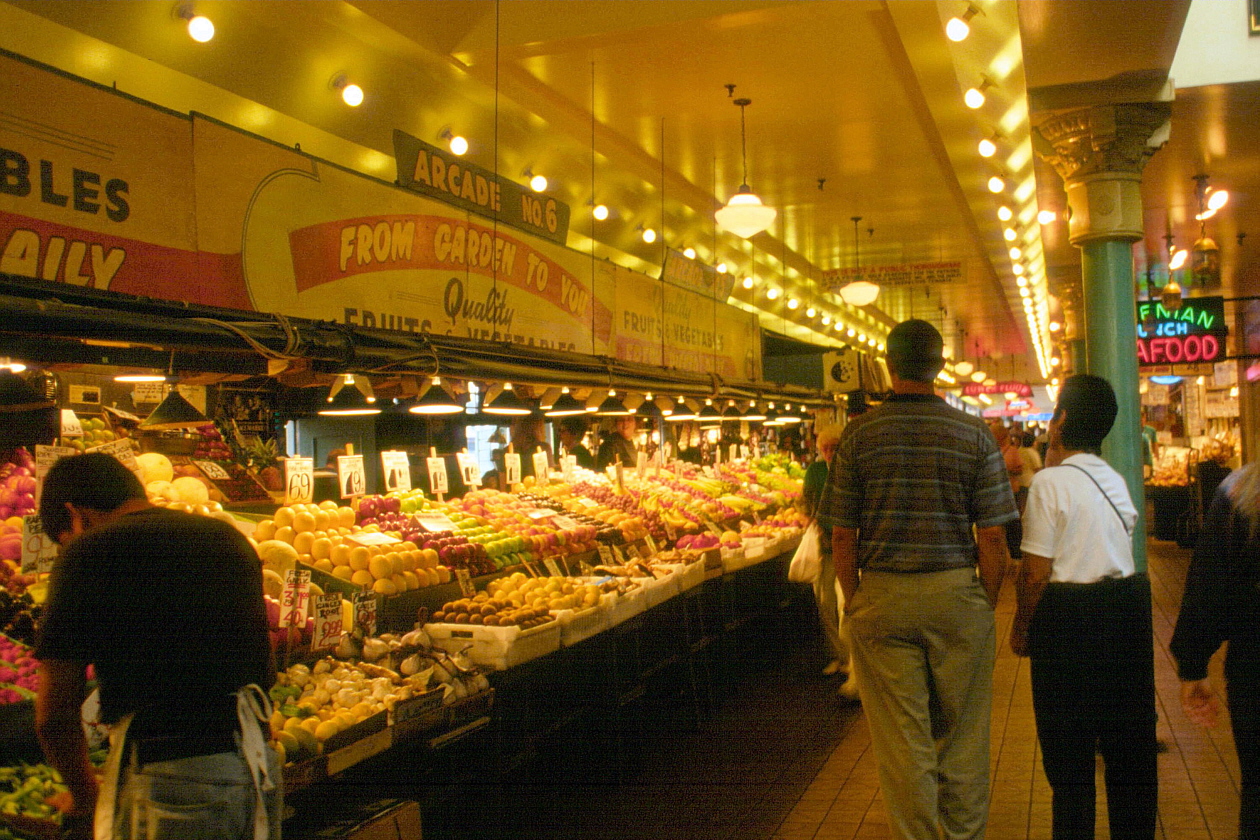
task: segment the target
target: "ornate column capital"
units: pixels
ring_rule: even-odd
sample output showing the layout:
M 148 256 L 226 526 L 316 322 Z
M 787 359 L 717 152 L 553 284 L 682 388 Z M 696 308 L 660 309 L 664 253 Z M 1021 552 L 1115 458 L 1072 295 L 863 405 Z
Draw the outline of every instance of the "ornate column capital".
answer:
M 1171 114 L 1171 102 L 1108 104 L 1050 112 L 1034 117 L 1033 140 L 1036 153 L 1053 167 L 1064 180 L 1070 208 L 1069 237 L 1074 244 L 1100 239 L 1138 240 L 1143 236 L 1140 188 L 1141 173 L 1147 161 L 1168 139 Z

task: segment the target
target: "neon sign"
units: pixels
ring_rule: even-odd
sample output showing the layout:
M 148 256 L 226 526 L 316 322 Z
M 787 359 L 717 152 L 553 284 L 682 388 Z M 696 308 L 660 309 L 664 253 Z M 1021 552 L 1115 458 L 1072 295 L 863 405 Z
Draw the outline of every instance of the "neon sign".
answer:
M 1224 302 L 1222 296 L 1187 299 L 1179 309 L 1170 311 L 1157 301 L 1144 301 L 1138 303 L 1137 352 L 1139 365 L 1189 364 L 1219 361 L 1225 357 L 1227 330 L 1224 325 Z

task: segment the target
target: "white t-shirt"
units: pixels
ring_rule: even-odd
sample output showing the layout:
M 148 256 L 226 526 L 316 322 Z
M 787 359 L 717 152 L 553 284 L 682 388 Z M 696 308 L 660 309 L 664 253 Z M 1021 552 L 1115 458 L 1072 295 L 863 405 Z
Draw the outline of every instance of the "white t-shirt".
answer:
M 1091 583 L 1104 578 L 1128 577 L 1135 572 L 1130 534 L 1137 520 L 1137 513 L 1122 477 L 1098 456 L 1078 453 L 1068 458 L 1058 467 L 1043 469 L 1033 479 L 1024 513 L 1022 551 L 1053 560 L 1050 582 Z M 1080 467 L 1096 480 L 1120 513 L 1120 518 L 1091 478 L 1074 467 Z

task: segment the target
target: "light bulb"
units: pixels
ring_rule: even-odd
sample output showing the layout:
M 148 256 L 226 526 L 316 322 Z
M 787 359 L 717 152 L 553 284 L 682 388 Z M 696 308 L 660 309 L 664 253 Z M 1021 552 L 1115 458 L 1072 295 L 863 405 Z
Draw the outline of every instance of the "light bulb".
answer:
M 1057 214 L 1051 210 L 1040 210 L 1037 215 L 1038 222 L 1043 225 L 1051 224 L 1057 220 Z
M 796 310 L 799 306 L 799 300 L 795 298 L 790 298 L 787 302 L 787 307 L 791 310 Z
M 187 29 L 189 36 L 194 40 L 200 43 L 205 43 L 209 41 L 214 37 L 215 29 L 213 22 L 208 18 L 202 15 L 195 15 L 188 20 Z
M 987 158 L 993 156 L 997 150 L 996 144 L 991 140 L 986 138 L 980 141 L 978 145 L 978 151 L 981 156 Z
M 696 257 L 696 253 L 695 249 L 691 247 L 686 247 L 683 252 L 683 255 L 688 259 L 694 260 Z
M 1010 242 L 1016 240 L 1017 234 L 1015 230 L 1011 228 L 1007 228 L 1003 230 L 1003 235 L 1006 241 Z
M 1015 275 L 1022 275 L 1024 271 L 1024 267 L 1019 263 L 1017 262 L 1012 264 L 1012 270 Z
M 947 37 L 952 41 L 956 42 L 960 42 L 964 40 L 968 37 L 970 30 L 968 22 L 960 17 L 953 17 L 947 23 L 945 29 Z
M 964 95 L 964 101 L 967 106 L 972 109 L 978 109 L 984 105 L 985 101 L 985 94 L 978 88 L 973 87 L 968 89 Z
M 645 243 L 651 243 L 655 242 L 657 235 L 654 229 L 650 228 L 645 228 L 642 233 L 642 238 Z
M 452 153 L 458 156 L 462 156 L 468 151 L 469 147 L 468 141 L 463 137 L 459 135 L 454 135 L 449 139 L 448 147 Z
M 754 278 L 751 276 L 745 276 L 741 282 L 741 286 L 745 289 L 749 289 L 753 288 L 754 282 Z
M 1018 246 L 1013 246 L 1009 251 L 1009 255 L 1012 260 L 1019 260 L 1022 256 L 1022 251 Z
M 341 91 L 341 95 L 344 103 L 352 107 L 357 107 L 364 101 L 364 92 L 358 85 L 352 84 L 346 84 Z
M 1181 269 L 1184 265 L 1188 257 L 1188 251 L 1185 249 L 1180 249 L 1175 252 L 1169 262 L 1168 267 L 1169 271 L 1175 271 Z
M 816 309 L 812 305 L 806 309 L 806 316 L 811 319 L 815 317 L 817 313 Z
M 724 274 L 728 273 L 728 268 L 725 262 L 721 262 L 715 267 L 715 271 L 720 274 Z
M 776 299 L 781 295 L 780 290 L 776 287 L 771 287 L 767 292 L 767 296 L 771 301 Z
M 1003 205 L 998 208 L 997 215 L 1001 221 L 1008 221 L 1013 218 L 1013 212 L 1010 207 Z
M 1005 182 L 1003 178 L 995 175 L 990 178 L 988 182 L 988 187 L 989 191 L 995 194 L 1003 192 L 1005 188 Z
M 1214 212 L 1224 207 L 1227 203 L 1229 199 L 1229 193 L 1225 190 L 1214 190 L 1209 194 L 1208 201 L 1208 209 Z
M 831 324 L 831 318 L 828 314 L 824 314 L 821 319 L 822 324 L 825 326 Z
M 595 219 L 601 221 L 606 220 L 609 215 L 609 210 L 605 205 L 599 204 L 593 208 L 592 214 Z
M 532 190 L 539 193 L 546 191 L 548 184 L 548 182 L 545 176 L 538 174 L 540 175 L 533 175 L 529 181 L 529 185 Z

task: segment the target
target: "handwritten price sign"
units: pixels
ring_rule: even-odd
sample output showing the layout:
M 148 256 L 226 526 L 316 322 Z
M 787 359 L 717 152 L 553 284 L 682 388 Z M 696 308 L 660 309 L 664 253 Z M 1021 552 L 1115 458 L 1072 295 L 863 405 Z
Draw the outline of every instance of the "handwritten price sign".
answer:
M 45 533 L 39 515 L 31 515 L 23 516 L 21 567 L 21 572 L 25 574 L 36 572 L 43 574 L 50 571 L 57 552 L 57 547 L 50 536 Z
M 377 598 L 372 592 L 355 593 L 352 600 L 353 608 L 354 631 L 356 635 L 365 638 L 375 635 L 377 624 Z
M 285 505 L 310 503 L 313 498 L 313 459 L 307 458 L 289 458 L 284 460 Z
M 441 456 L 436 457 L 428 457 L 426 461 L 430 482 L 430 491 L 434 494 L 444 494 L 449 492 L 449 485 L 445 459 Z
M 385 492 L 405 492 L 412 489 L 411 482 L 410 465 L 408 453 L 404 451 L 382 451 L 380 455 L 382 463 L 382 474 L 385 479 Z
M 344 631 L 341 594 L 333 592 L 313 598 L 314 628 L 312 643 L 312 649 L 316 650 L 332 647 L 338 644 Z
M 366 491 L 366 477 L 364 459 L 363 455 L 346 455 L 337 457 L 338 484 L 342 488 L 341 499 L 349 499 L 359 495 L 363 495 Z
M 301 628 L 305 626 L 309 613 L 310 585 L 310 571 L 290 569 L 286 573 L 286 580 L 281 599 L 281 611 L 278 626 L 282 628 L 293 626 Z
M 506 480 L 509 486 L 517 484 L 521 482 L 521 457 L 519 453 L 504 453 Z

